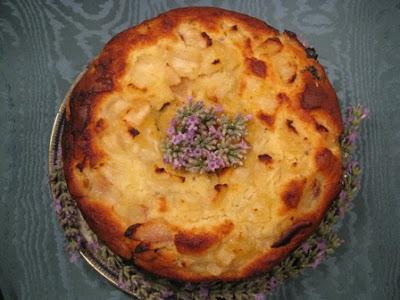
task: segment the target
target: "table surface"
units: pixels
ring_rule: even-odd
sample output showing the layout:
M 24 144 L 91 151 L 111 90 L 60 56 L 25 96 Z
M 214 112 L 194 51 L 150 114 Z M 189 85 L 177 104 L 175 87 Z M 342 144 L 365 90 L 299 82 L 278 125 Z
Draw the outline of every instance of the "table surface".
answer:
M 363 128 L 362 145 L 359 155 L 364 167 L 362 190 L 356 199 L 354 208 L 344 220 L 340 233 L 346 243 L 315 270 L 310 270 L 278 289 L 272 299 L 400 299 L 400 180 L 396 173 L 400 167 L 400 1 L 394 1 L 235 1 L 126 1 L 110 0 L 78 2 L 65 0 L 59 1 L 9 0 L 0 2 L 0 129 L 2 140 L 0 144 L 1 189 L 0 214 L 0 287 L 5 299 L 126 299 L 130 298 L 110 285 L 84 263 L 70 264 L 63 248 L 64 240 L 52 209 L 47 176 L 47 149 L 51 128 L 57 109 L 74 78 L 116 33 L 174 7 L 195 5 L 200 6 L 218 6 L 243 12 L 264 20 L 280 30 L 287 29 L 296 32 L 318 50 L 320 61 L 326 68 L 343 106 L 360 103 L 370 108 L 371 116 Z

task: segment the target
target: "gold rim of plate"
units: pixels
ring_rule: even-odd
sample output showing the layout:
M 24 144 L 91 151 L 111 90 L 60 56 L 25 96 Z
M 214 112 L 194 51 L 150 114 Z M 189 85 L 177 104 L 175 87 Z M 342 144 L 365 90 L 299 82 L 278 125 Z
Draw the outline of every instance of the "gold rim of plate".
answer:
M 64 125 L 66 104 L 76 83 L 81 79 L 85 71 L 83 71 L 78 75 L 68 91 L 61 104 L 55 117 L 51 132 L 48 150 L 48 179 L 53 203 L 56 199 L 56 196 L 53 191 L 57 182 L 52 181 L 51 175 L 55 172 L 57 167 L 62 163 L 61 143 Z M 95 258 L 89 250 L 82 248 L 79 252 L 84 261 L 103 277 L 110 283 L 117 288 L 131 296 L 135 296 L 129 290 L 123 288 L 118 285 L 118 277 L 106 268 L 99 260 Z

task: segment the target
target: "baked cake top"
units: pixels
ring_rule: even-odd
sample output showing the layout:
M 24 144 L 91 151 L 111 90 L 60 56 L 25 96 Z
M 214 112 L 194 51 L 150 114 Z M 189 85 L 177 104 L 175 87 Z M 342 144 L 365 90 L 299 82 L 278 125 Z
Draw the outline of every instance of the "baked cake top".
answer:
M 340 187 L 341 169 L 341 154 L 338 140 L 342 130 L 342 122 L 337 97 L 313 50 L 303 46 L 294 33 L 286 31 L 281 33 L 260 20 L 238 13 L 215 8 L 182 8 L 170 11 L 116 35 L 105 47 L 76 84 L 68 100 L 63 143 L 64 168 L 69 189 L 88 223 L 98 236 L 116 253 L 151 272 L 175 279 L 192 281 L 240 279 L 269 269 L 286 256 L 316 229 Z M 166 162 L 163 144 L 167 138 L 167 131 L 178 110 L 187 105 L 189 100 L 203 102 L 205 107 L 219 107 L 227 116 L 248 115 L 246 141 L 250 145 L 242 164 L 212 172 L 197 173 L 177 168 Z

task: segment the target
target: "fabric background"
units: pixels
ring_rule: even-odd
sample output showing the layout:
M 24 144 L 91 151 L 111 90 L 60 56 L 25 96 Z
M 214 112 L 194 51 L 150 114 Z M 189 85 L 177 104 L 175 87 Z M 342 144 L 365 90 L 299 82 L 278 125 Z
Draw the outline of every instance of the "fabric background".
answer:
M 356 200 L 354 209 L 346 217 L 340 232 L 346 243 L 315 270 L 311 270 L 281 287 L 271 299 L 400 299 L 400 182 L 398 173 L 400 166 L 400 1 L 328 1 L 282 1 L 278 0 L 264 1 L 124 1 L 112 0 L 90 1 L 67 1 L 1 0 L 0 5 L 0 181 L 1 185 L 0 216 L 0 287 L 5 299 L 127 299 L 130 298 L 110 285 L 84 263 L 70 264 L 63 248 L 63 236 L 52 209 L 47 176 L 47 150 L 51 128 L 57 109 L 74 78 L 116 33 L 169 9 L 181 6 L 215 6 L 236 10 L 264 20 L 280 30 L 289 29 L 316 48 L 321 62 L 326 68 L 343 106 L 360 103 L 371 108 L 371 117 L 363 128 L 362 145 L 359 155 L 364 166 L 362 190 Z

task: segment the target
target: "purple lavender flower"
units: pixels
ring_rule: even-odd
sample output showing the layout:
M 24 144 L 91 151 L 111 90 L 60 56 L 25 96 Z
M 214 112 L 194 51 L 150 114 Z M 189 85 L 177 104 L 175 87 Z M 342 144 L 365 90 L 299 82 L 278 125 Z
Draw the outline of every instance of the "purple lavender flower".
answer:
M 342 201 L 346 200 L 347 196 L 347 195 L 346 191 L 342 190 L 341 191 L 339 194 L 339 200 Z
M 170 123 L 170 125 L 167 130 L 168 137 L 169 136 L 173 136 L 175 133 L 175 128 L 177 124 L 175 123 L 177 123 L 175 118 L 173 118 Z
M 200 286 L 199 292 L 199 296 L 203 299 L 208 299 L 209 297 L 209 288 L 202 286 L 201 288 Z
M 322 239 L 318 239 L 317 242 L 316 246 L 317 254 L 314 261 L 311 263 L 311 267 L 314 269 L 319 265 L 320 265 L 326 256 L 326 251 L 327 247 L 326 243 L 327 242 Z
M 186 138 L 188 142 L 192 143 L 196 137 L 196 130 L 191 128 L 190 128 L 186 134 Z
M 348 172 L 350 172 L 355 168 L 359 167 L 359 162 L 355 160 L 353 160 L 349 162 L 346 169 L 347 169 Z
M 212 107 L 206 108 L 203 102 L 194 102 L 190 98 L 188 105 L 177 110 L 177 114 L 172 120 L 167 132 L 167 137 L 163 146 L 164 150 L 163 159 L 164 163 L 169 163 L 176 169 L 186 169 L 187 171 L 203 173 L 206 172 L 214 172 L 222 168 L 241 165 L 246 153 L 250 148 L 249 144 L 244 140 L 246 133 L 246 123 L 247 119 L 239 116 L 231 120 L 225 115 L 217 115 L 217 108 L 215 111 Z
M 354 107 L 350 105 L 350 107 L 349 105 L 346 109 L 346 116 L 348 117 L 353 116 Z
M 222 138 L 223 136 L 221 131 L 214 126 L 210 126 L 209 129 L 209 133 L 216 139 L 214 140 L 218 140 Z
M 363 107 L 362 113 L 360 118 L 363 119 L 367 118 L 369 116 L 370 112 L 369 108 L 365 107 L 364 109 Z
M 208 171 L 213 172 L 218 169 L 224 168 L 225 167 L 225 163 L 223 159 L 214 153 L 210 151 L 207 160 L 207 165 Z
M 161 293 L 162 300 L 163 299 L 168 299 L 168 298 L 173 296 L 174 294 L 174 292 L 170 290 L 163 290 Z
M 192 151 L 192 156 L 196 158 L 199 158 L 202 154 L 202 152 L 201 148 L 197 147 L 195 147 Z
M 269 281 L 269 285 L 271 290 L 273 290 L 278 286 L 278 282 L 276 278 L 275 277 L 271 277 Z
M 244 150 L 250 149 L 250 145 L 244 140 L 241 140 L 239 144 L 239 147 Z
M 327 247 L 326 242 L 324 240 L 320 239 L 319 241 L 318 239 L 317 245 L 317 249 L 320 251 L 325 251 Z
M 172 136 L 175 134 L 175 130 L 174 125 L 173 127 L 172 125 L 168 127 L 167 131 L 167 135 L 171 137 Z
M 219 166 L 216 160 L 208 160 L 207 165 L 207 169 L 208 171 L 213 172 L 219 168 Z
M 176 145 L 186 140 L 186 134 L 184 133 L 179 132 L 179 133 L 173 136 L 172 139 L 172 144 Z
M 178 159 L 174 159 L 173 162 L 173 167 L 177 169 L 181 168 L 183 165 L 183 163 Z
M 350 141 L 348 142 L 352 144 L 356 142 L 358 138 L 358 133 L 354 131 L 352 132 L 348 135 L 347 140 Z
M 69 262 L 74 263 L 78 261 L 79 257 L 79 252 L 75 251 L 71 253 L 69 258 Z
M 192 283 L 186 283 L 184 286 L 185 289 L 189 291 L 193 291 L 195 287 L 194 286 Z
M 254 300 L 265 300 L 266 298 L 266 296 L 262 293 L 258 293 L 254 295 Z
M 197 129 L 198 124 L 199 126 L 200 121 L 199 117 L 195 115 L 193 115 L 189 116 L 186 120 L 186 123 L 188 126 L 189 131 L 191 129 Z
M 98 245 L 97 241 L 92 241 L 88 243 L 87 246 L 90 251 L 95 252 L 99 249 L 99 243 Z
M 216 104 L 215 111 L 218 113 L 222 113 L 223 112 L 223 108 L 219 103 L 217 106 Z
M 57 214 L 60 214 L 62 210 L 61 202 L 60 199 L 56 199 L 58 200 L 55 200 L 54 205 L 55 210 Z
M 118 285 L 119 288 L 123 290 L 127 289 L 128 288 L 128 284 L 124 281 L 123 280 L 119 280 L 117 285 Z
M 163 157 L 163 162 L 167 164 L 171 163 L 170 159 L 167 154 L 164 154 Z
M 304 242 L 301 246 L 302 249 L 305 254 L 307 254 L 309 252 L 310 248 L 311 248 L 309 243 L 308 242 Z
M 244 118 L 247 122 L 248 121 L 252 120 L 253 116 L 251 114 L 247 114 Z
M 314 261 L 311 265 L 311 266 L 314 270 L 316 268 L 321 264 L 325 257 L 326 256 L 325 252 L 319 252 L 316 257 Z

